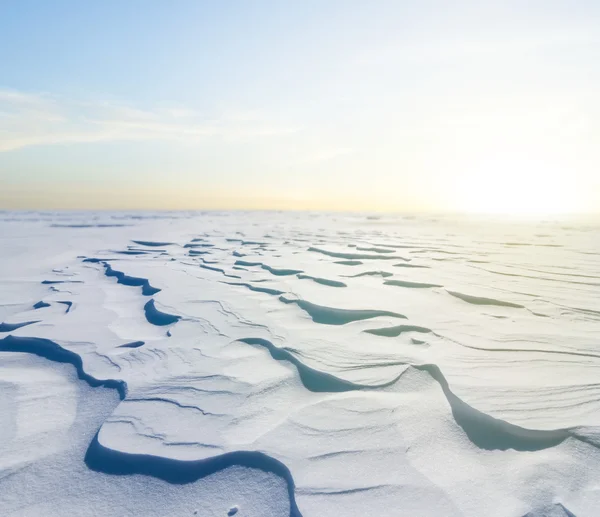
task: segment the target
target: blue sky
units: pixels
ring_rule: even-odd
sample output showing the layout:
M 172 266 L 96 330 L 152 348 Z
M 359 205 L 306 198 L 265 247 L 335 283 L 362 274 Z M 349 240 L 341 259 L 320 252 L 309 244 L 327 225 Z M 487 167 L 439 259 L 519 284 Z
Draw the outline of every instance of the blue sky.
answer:
M 595 211 L 600 204 L 600 6 L 596 1 L 477 2 L 473 1 L 253 1 L 211 2 L 107 1 L 103 2 L 6 0 L 0 7 L 0 207 L 11 208 L 303 208 L 521 212 Z

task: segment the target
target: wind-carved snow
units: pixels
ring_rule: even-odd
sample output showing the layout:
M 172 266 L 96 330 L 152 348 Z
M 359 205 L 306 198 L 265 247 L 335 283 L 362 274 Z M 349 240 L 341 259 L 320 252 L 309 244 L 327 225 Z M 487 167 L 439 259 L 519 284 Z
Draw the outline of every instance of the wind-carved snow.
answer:
M 598 382 L 600 314 L 600 229 L 588 224 L 566 227 L 550 222 L 506 226 L 494 221 L 436 220 L 390 216 L 373 219 L 363 215 L 230 213 L 93 214 L 5 214 L 0 226 L 0 381 L 2 388 L 0 506 L 13 515 L 64 515 L 74 505 L 107 515 L 144 511 L 144 515 L 322 516 L 327 515 L 504 516 L 595 515 L 600 503 L 600 386 Z M 64 418 L 45 420 L 34 412 L 38 400 L 63 408 Z M 41 487 L 33 481 L 54 471 L 66 472 Z M 17 495 L 18 486 L 30 486 L 25 500 Z

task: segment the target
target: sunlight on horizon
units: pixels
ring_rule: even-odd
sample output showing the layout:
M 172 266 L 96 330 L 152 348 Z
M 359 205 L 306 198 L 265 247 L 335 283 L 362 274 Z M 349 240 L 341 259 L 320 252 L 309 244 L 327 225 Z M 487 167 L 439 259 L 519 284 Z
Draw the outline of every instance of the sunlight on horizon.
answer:
M 459 190 L 457 196 L 458 208 L 467 213 L 475 213 L 499 215 L 530 216 L 576 214 L 582 201 L 575 185 L 567 177 L 567 173 L 547 162 L 533 160 L 520 156 L 515 156 L 487 162 L 481 165 L 479 169 L 472 171 L 464 176 L 459 184 Z

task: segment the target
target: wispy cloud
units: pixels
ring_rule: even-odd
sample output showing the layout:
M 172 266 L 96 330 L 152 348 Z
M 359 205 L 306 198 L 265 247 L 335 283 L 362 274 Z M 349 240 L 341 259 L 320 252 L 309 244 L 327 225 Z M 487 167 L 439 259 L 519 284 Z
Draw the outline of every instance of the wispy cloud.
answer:
M 199 141 L 211 138 L 227 140 L 236 140 L 289 134 L 298 131 L 297 127 L 283 125 L 269 121 L 265 115 L 255 112 L 227 112 L 215 117 L 206 117 L 191 109 L 181 106 L 141 109 L 130 105 L 101 100 L 75 100 L 47 94 L 30 93 L 0 89 L 0 152 L 7 152 L 30 146 L 87 143 L 110 141 L 141 141 L 148 140 Z
M 595 49 L 600 41 L 600 34 L 595 26 L 578 25 L 574 27 L 567 27 L 536 29 L 528 26 L 524 29 L 498 33 L 493 31 L 489 34 L 482 30 L 480 33 L 444 32 L 433 34 L 425 33 L 419 38 L 398 39 L 387 43 L 363 47 L 351 61 L 352 66 L 387 66 L 398 63 L 438 64 L 464 62 L 470 63 L 474 58 L 489 62 L 495 62 L 499 59 L 512 60 L 520 60 L 534 53 L 539 57 L 546 53 L 552 58 L 558 50 L 569 50 L 573 52 L 580 52 L 586 48 Z

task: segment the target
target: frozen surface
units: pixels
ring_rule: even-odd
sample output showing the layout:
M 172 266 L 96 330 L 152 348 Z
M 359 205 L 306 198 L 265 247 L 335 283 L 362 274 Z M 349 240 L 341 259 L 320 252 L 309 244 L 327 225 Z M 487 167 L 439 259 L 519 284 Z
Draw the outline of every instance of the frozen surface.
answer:
M 1 213 L 0 218 L 0 506 L 3 516 L 97 515 L 287 517 L 394 515 L 492 517 L 596 516 L 600 503 L 600 295 L 600 229 L 590 223 L 548 222 L 509 224 L 486 220 L 330 214 L 214 213 Z

